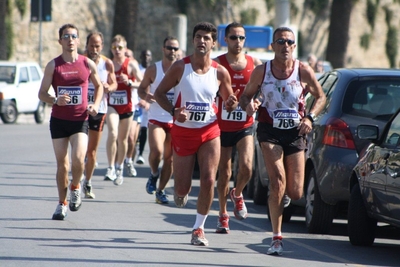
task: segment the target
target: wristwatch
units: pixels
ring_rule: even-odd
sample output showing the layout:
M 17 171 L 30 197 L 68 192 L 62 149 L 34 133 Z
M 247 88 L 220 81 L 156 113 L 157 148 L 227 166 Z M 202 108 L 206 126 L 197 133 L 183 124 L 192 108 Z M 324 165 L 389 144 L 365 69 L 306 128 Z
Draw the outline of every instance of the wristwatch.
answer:
M 309 118 L 312 123 L 314 123 L 314 122 L 316 118 L 315 114 L 314 113 L 310 113 L 305 117 Z
M 53 104 L 57 105 L 57 102 L 58 98 L 56 96 L 53 100 Z
M 170 113 L 174 118 L 175 107 L 173 107 L 170 112 Z
M 128 80 L 128 86 L 132 87 L 133 86 L 133 82 L 130 80 Z

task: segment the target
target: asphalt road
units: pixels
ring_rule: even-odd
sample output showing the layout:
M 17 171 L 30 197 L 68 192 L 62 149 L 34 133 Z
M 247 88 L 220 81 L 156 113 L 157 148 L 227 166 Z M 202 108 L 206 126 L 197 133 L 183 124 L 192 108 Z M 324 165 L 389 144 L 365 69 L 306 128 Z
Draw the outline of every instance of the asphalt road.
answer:
M 210 247 L 197 247 L 190 245 L 190 234 L 195 219 L 196 203 L 199 181 L 193 179 L 193 187 L 187 207 L 182 209 L 176 208 L 173 202 L 173 179 L 166 189 L 171 201 L 169 205 L 156 204 L 154 195 L 149 195 L 144 191 L 149 171 L 148 165 L 137 166 L 138 177 L 126 177 L 123 185 L 115 186 L 112 182 L 102 180 L 107 166 L 105 145 L 106 129 L 99 150 L 99 166 L 95 171 L 93 182 L 96 199 L 90 200 L 84 199 L 81 209 L 77 212 L 69 212 L 65 221 L 52 221 L 51 217 L 57 205 L 57 195 L 55 179 L 55 162 L 47 123 L 40 125 L 35 124 L 31 115 L 21 115 L 16 125 L 0 125 L 0 266 L 184 266 L 312 266 L 400 266 L 400 232 L 387 227 L 380 227 L 378 236 L 373 247 L 355 247 L 350 244 L 346 232 L 346 220 L 335 220 L 331 235 L 313 235 L 306 233 L 304 218 L 300 213 L 283 225 L 284 245 L 284 254 L 280 257 L 266 255 L 272 235 L 271 226 L 267 219 L 264 207 L 254 205 L 250 199 L 246 201 L 250 216 L 241 222 L 233 218 L 232 203 L 229 202 L 231 232 L 226 235 L 214 234 L 218 213 L 218 202 L 216 195 L 207 221 L 205 231 Z M 146 159 L 149 152 L 146 147 Z

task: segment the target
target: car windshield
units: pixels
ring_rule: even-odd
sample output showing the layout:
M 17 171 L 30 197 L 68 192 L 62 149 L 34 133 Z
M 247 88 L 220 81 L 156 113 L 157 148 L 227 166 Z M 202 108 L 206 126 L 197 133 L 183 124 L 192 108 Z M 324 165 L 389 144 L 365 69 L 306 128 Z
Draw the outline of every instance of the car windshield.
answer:
M 385 120 L 387 121 L 390 116 L 395 113 L 400 106 L 400 80 L 381 79 L 383 80 L 354 81 L 350 84 L 344 99 L 343 112 L 350 114 L 359 116 Z
M 16 68 L 15 66 L 0 66 L 0 82 L 4 82 L 12 84 L 15 80 L 15 76 Z

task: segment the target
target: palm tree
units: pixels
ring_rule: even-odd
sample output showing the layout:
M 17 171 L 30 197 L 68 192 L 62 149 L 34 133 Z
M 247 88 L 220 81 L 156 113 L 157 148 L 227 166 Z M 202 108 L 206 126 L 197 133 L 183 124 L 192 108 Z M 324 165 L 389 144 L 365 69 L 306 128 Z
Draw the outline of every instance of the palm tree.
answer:
M 327 55 L 326 59 L 331 62 L 331 63 L 334 68 L 345 67 L 346 63 L 346 53 L 349 40 L 349 36 L 350 18 L 351 12 L 354 5 L 354 0 L 333 0 L 331 8 L 330 21 L 329 34 L 327 50 Z
M 0 0 L 0 36 L 2 36 L 0 39 L 0 60 L 6 60 L 7 58 L 7 42 L 6 23 L 6 16 L 7 4 L 7 0 Z
M 135 39 L 136 28 L 138 13 L 139 4 L 140 0 L 128 0 L 130 1 L 122 0 L 115 0 L 115 10 L 113 27 L 112 36 L 119 34 L 123 35 L 126 38 L 128 47 L 129 48 L 134 51 L 136 46 Z

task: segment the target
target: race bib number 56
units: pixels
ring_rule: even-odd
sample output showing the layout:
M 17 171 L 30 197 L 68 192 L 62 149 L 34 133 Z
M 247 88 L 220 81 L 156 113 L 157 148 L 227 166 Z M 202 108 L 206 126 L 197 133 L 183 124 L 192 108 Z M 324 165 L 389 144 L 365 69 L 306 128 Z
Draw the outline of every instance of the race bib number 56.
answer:
M 82 104 L 82 87 L 76 86 L 58 86 L 57 88 L 58 94 L 56 95 L 60 96 L 65 94 L 69 95 L 71 99 L 70 102 L 67 103 L 67 105 L 78 105 Z
M 278 109 L 273 112 L 273 126 L 274 128 L 285 129 L 289 129 L 294 128 L 298 126 L 300 121 L 298 112 L 296 110 L 292 109 Z

